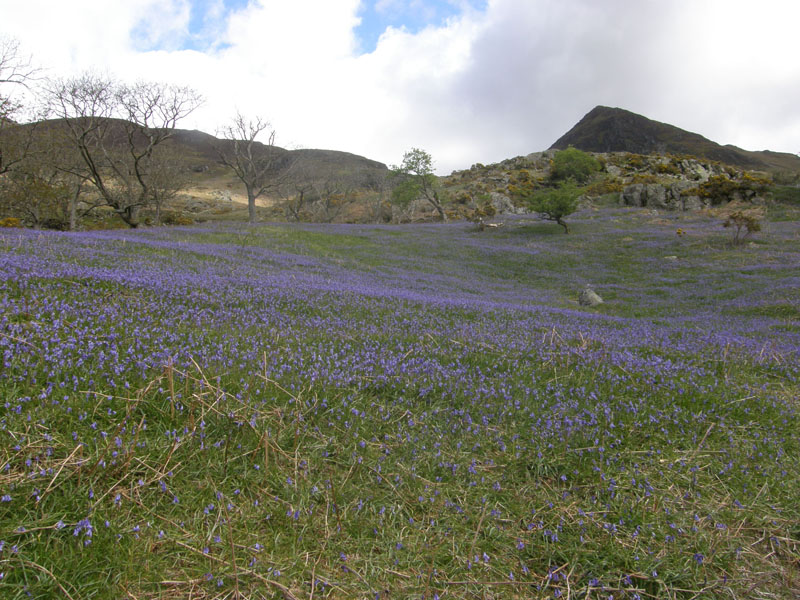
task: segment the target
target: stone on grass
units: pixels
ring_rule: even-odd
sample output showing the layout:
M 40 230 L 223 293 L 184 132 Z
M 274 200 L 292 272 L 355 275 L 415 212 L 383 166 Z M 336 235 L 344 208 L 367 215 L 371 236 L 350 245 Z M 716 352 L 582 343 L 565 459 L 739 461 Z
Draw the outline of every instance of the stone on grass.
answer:
M 578 297 L 578 301 L 581 306 L 586 306 L 593 307 L 603 303 L 602 298 L 595 292 L 591 288 L 587 288 L 580 292 Z

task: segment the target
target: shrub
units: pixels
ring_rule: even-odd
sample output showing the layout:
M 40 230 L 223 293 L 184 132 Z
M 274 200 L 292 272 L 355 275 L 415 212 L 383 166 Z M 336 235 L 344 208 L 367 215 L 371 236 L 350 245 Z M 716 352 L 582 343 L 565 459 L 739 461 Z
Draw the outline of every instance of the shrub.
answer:
M 577 209 L 577 203 L 582 190 L 572 181 L 561 182 L 558 187 L 535 194 L 527 199 L 528 205 L 532 211 L 538 213 L 542 218 L 554 221 L 563 227 L 565 234 L 569 233 L 569 226 L 563 221 L 563 217 L 570 215 Z
M 535 184 L 535 178 L 528 169 L 521 169 L 511 173 L 510 180 L 511 183 L 520 185 L 528 183 Z
M 7 217 L 0 220 L 0 227 L 7 228 L 19 228 L 23 227 L 21 220 L 19 218 L 11 217 Z
M 171 212 L 165 212 L 162 216 L 162 222 L 164 225 L 183 226 L 195 224 L 192 218 L 186 216 L 179 213 Z
M 590 179 L 592 175 L 600 170 L 600 163 L 592 155 L 572 147 L 570 147 L 556 153 L 552 161 L 552 165 L 550 176 L 554 181 L 564 181 L 569 179 L 573 179 L 579 183 L 584 183 Z
M 630 183 L 635 184 L 639 183 L 644 184 L 655 184 L 660 182 L 658 177 L 652 174 L 643 174 L 637 173 L 632 176 Z
M 599 181 L 593 183 L 587 187 L 586 194 L 593 197 L 602 196 L 608 194 L 620 193 L 624 187 L 622 183 L 615 177 L 607 177 Z
M 634 169 L 638 169 L 646 167 L 649 164 L 646 156 L 639 154 L 630 154 L 626 156 L 625 163 L 629 168 Z
M 732 229 L 733 233 L 732 243 L 735 245 L 740 245 L 752 234 L 761 230 L 760 220 L 756 215 L 742 211 L 737 211 L 730 214 L 724 222 L 723 227 Z
M 656 172 L 660 174 L 673 175 L 680 175 L 681 170 L 677 165 L 672 162 L 666 163 L 660 163 L 655 167 Z
M 735 180 L 724 175 L 713 176 L 696 188 L 689 191 L 686 195 L 696 195 L 710 200 L 713 205 L 732 200 L 737 194 L 745 198 L 762 193 L 771 185 L 771 181 L 765 178 L 745 173 Z
M 41 220 L 40 225 L 43 229 L 47 229 L 59 231 L 65 231 L 69 229 L 69 224 L 67 220 L 59 217 L 47 217 Z
M 468 204 L 472 202 L 472 195 L 465 190 L 458 192 L 454 197 L 454 203 L 464 205 Z

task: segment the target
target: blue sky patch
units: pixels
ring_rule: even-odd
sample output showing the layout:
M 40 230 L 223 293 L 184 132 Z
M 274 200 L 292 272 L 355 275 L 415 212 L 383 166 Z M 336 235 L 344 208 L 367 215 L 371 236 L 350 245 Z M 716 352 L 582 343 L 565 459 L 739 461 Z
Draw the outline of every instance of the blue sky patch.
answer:
M 413 34 L 429 26 L 442 26 L 448 18 L 455 17 L 463 13 L 464 9 L 469 7 L 479 10 L 485 10 L 489 0 L 366 0 L 359 14 L 362 23 L 354 30 L 360 42 L 362 53 L 369 53 L 375 50 L 379 37 L 389 27 L 404 28 Z
M 364 0 L 358 14 L 361 22 L 354 32 L 359 44 L 359 53 L 369 53 L 375 50 L 379 37 L 390 27 L 406 30 L 414 34 L 429 26 L 443 26 L 449 18 L 457 17 L 469 9 L 485 11 L 489 0 Z M 201 52 L 214 51 L 223 47 L 221 41 L 231 14 L 244 9 L 253 0 L 190 0 L 188 28 L 182 31 L 166 31 L 159 28 L 158 18 L 166 15 L 151 15 L 138 23 L 131 33 L 133 43 L 139 51 L 166 50 L 195 50 Z
M 222 36 L 227 26 L 227 21 L 232 13 L 246 8 L 249 0 L 191 0 L 188 27 L 188 31 L 176 32 L 162 32 L 162 38 L 156 35 L 149 19 L 142 20 L 131 32 L 132 39 L 139 50 L 196 50 L 202 52 L 220 48 Z
M 184 45 L 184 49 L 191 49 L 200 51 L 219 47 L 220 37 L 227 25 L 228 19 L 231 13 L 246 8 L 249 0 L 192 0 L 189 27 L 189 38 Z

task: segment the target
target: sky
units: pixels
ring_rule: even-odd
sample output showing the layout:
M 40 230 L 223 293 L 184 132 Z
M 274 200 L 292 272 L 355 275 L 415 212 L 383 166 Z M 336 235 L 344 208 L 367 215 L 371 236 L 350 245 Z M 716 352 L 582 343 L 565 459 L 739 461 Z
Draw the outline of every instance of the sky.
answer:
M 698 133 L 717 142 L 752 149 L 800 153 L 800 63 L 795 35 L 800 13 L 799 0 L 421 0 L 0 0 L 0 36 L 14 39 L 46 76 L 68 77 L 88 71 L 106 73 L 126 81 L 146 80 L 189 85 L 205 97 L 204 105 L 178 125 L 215 134 L 237 113 L 268 119 L 276 131 L 276 144 L 289 148 L 323 148 L 351 152 L 390 164 L 400 164 L 404 152 L 416 146 L 432 154 L 438 174 L 545 150 L 596 105 L 619 107 Z

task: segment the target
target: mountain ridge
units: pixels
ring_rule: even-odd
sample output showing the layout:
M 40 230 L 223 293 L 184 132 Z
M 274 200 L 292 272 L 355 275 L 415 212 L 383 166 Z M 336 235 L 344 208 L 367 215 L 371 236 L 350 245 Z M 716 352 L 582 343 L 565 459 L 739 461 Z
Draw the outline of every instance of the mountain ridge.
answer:
M 699 134 L 681 129 L 673 125 L 656 121 L 624 109 L 613 107 L 597 106 L 590 111 L 574 126 L 551 145 L 550 149 L 561 150 L 571 146 L 584 151 L 601 153 L 626 152 L 637 154 L 684 154 L 721 162 L 737 167 L 760 170 L 781 169 L 800 170 L 800 158 L 792 154 L 769 151 L 747 151 L 732 145 L 721 145 Z
M 352 166 L 358 165 L 364 167 L 383 170 L 388 168 L 384 163 L 350 152 L 329 149 L 311 148 L 287 149 L 278 146 L 273 147 L 279 152 L 284 152 L 297 157 L 302 157 L 313 162 L 328 163 L 340 163 Z M 203 157 L 210 161 L 220 161 L 216 149 L 232 141 L 220 138 L 199 130 L 175 129 L 171 139 L 173 143 L 193 148 L 198 155 Z M 267 148 L 262 142 L 255 141 L 256 147 Z

